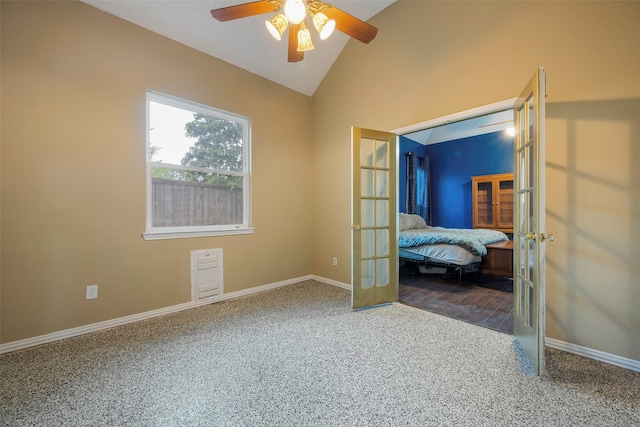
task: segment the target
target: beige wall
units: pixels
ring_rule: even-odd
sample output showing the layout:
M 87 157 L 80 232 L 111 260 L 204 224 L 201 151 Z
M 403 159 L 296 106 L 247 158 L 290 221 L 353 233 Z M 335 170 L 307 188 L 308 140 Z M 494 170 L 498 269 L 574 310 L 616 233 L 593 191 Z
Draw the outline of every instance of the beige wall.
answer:
M 640 157 L 640 30 L 636 24 L 640 3 L 398 2 L 371 20 L 381 31 L 372 44 L 349 43 L 312 100 L 83 4 L 72 2 L 1 2 L 2 28 L 1 98 L 1 283 L 0 342 L 4 343 L 185 302 L 190 298 L 189 251 L 220 246 L 225 249 L 225 290 L 230 292 L 313 273 L 342 283 L 350 282 L 350 126 L 388 130 L 516 96 L 538 65 L 545 66 L 548 74 L 547 145 L 547 184 L 548 232 L 556 232 L 556 242 L 548 246 L 547 336 L 640 361 L 639 267 L 640 209 L 640 172 L 633 162 Z M 248 116 L 253 120 L 254 226 L 254 235 L 214 238 L 144 241 L 144 95 L 148 88 Z M 100 299 L 84 301 L 84 286 L 99 283 Z M 330 262 L 335 255 L 340 262 L 336 268 Z
M 79 2 L 2 2 L 2 130 L 2 212 L 2 260 L 1 339 L 4 343 L 190 301 L 190 250 L 223 247 L 225 292 L 231 292 L 311 274 L 311 176 L 307 173 L 311 147 L 311 99 Z M 145 224 L 145 92 L 148 88 L 250 117 L 252 121 L 254 235 L 208 238 L 144 241 L 141 237 Z M 85 302 L 83 289 L 90 284 L 99 284 L 99 299 Z
M 539 65 L 547 69 L 547 231 L 556 233 L 556 241 L 548 246 L 547 273 L 547 336 L 552 338 L 640 361 L 640 244 L 640 171 L 636 164 L 640 156 L 640 49 L 640 3 L 550 2 L 431 2 L 399 1 L 369 21 L 380 29 L 377 37 L 369 46 L 351 41 L 314 96 L 313 273 L 345 283 L 350 281 L 349 263 L 342 262 L 337 268 L 331 265 L 331 257 L 350 259 L 350 125 L 389 130 L 517 96 Z

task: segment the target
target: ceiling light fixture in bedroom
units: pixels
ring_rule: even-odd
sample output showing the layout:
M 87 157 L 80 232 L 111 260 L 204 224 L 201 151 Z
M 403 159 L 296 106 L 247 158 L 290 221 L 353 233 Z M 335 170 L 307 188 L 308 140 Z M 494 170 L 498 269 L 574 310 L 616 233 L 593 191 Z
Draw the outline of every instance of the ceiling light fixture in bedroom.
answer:
M 301 24 L 298 34 L 298 41 L 297 50 L 302 51 L 313 49 L 313 44 L 311 43 L 310 34 L 306 28 L 304 22 L 307 12 L 307 8 L 301 0 L 288 0 L 284 6 L 284 14 L 279 14 L 270 20 L 264 21 L 269 32 L 276 40 L 280 40 L 289 23 L 294 24 Z M 320 11 L 320 7 L 330 7 L 327 5 L 320 5 L 316 9 L 310 10 L 310 15 L 314 26 L 318 32 L 321 40 L 327 39 L 333 32 L 336 26 L 336 20 L 328 18 L 325 14 Z M 303 36 L 299 35 L 306 31 Z M 318 10 L 314 14 L 313 10 Z
M 310 32 L 305 21 L 309 18 L 308 23 L 316 29 L 321 40 L 327 39 L 336 29 L 364 43 L 368 43 L 375 38 L 378 30 L 369 24 L 327 3 L 322 3 L 318 0 L 261 0 L 253 2 L 211 10 L 212 16 L 219 21 L 225 21 L 272 12 L 283 11 L 265 22 L 266 27 L 270 34 L 277 40 L 281 40 L 285 31 L 289 28 L 288 62 L 300 62 L 304 57 L 304 52 L 314 48 Z

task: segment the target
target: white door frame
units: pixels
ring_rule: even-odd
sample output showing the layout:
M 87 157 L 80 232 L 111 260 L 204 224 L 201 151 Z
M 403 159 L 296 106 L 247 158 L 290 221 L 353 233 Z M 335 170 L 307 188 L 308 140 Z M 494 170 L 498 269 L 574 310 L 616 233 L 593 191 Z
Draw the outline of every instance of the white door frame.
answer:
M 394 133 L 400 136 L 410 133 L 465 120 L 489 114 L 507 110 L 513 110 L 517 97 L 486 105 L 455 113 L 437 118 L 391 130 L 390 132 Z

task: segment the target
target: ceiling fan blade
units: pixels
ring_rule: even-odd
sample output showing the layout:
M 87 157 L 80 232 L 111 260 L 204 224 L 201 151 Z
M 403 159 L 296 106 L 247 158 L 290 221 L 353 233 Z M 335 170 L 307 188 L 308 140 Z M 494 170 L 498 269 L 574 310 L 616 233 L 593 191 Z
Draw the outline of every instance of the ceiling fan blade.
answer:
M 336 29 L 366 44 L 373 40 L 376 36 L 379 29 L 333 6 L 331 6 L 322 11 L 330 19 L 334 19 L 336 23 Z
M 279 5 L 275 2 L 263 0 L 258 1 L 211 10 L 211 15 L 216 19 L 222 22 L 247 17 L 266 13 L 273 12 L 279 9 Z
M 298 32 L 301 24 L 292 24 L 289 28 L 288 51 L 288 62 L 301 62 L 304 58 L 304 51 L 297 51 L 298 39 Z

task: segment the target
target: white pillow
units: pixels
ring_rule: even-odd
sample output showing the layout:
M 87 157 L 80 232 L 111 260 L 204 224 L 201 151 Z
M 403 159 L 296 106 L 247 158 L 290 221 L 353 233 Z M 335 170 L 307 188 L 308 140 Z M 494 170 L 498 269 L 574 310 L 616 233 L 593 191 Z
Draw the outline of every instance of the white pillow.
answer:
M 411 214 L 399 213 L 399 227 L 400 231 L 408 230 L 413 229 L 424 229 L 428 228 L 428 227 L 425 221 L 421 216 L 415 214 Z

